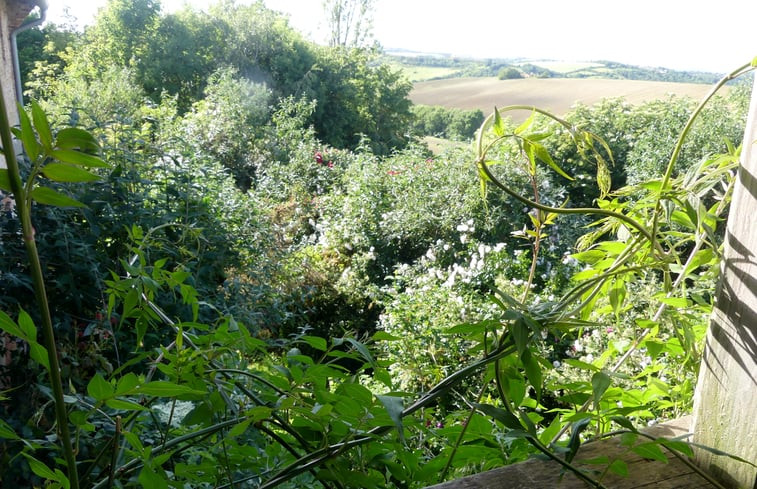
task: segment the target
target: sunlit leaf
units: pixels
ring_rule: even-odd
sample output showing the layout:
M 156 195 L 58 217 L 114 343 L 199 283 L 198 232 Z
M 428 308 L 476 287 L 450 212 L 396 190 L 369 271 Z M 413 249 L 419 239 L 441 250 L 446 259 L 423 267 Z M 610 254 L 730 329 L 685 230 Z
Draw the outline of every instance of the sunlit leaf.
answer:
M 45 113 L 35 100 L 31 100 L 32 120 L 40 141 L 43 147 L 49 150 L 52 149 L 52 135 L 48 119 Z
M 599 403 L 603 395 L 608 388 L 611 384 L 611 379 L 609 375 L 602 371 L 595 373 L 592 377 L 591 381 L 592 387 L 593 398 L 595 406 L 598 410 Z
M 89 182 L 99 180 L 99 176 L 73 165 L 62 163 L 52 163 L 45 165 L 42 169 L 42 173 L 51 180 L 59 182 Z
M 505 125 L 503 120 L 498 109 L 495 106 L 494 113 L 494 122 L 492 127 L 494 134 L 498 137 L 504 136 L 505 132 Z
M 631 448 L 632 451 L 644 458 L 659 461 L 664 463 L 668 463 L 668 458 L 663 452 L 658 443 L 652 442 L 642 443 Z
M 100 167 L 105 168 L 109 166 L 99 157 L 74 150 L 62 149 L 51 150 L 51 156 L 61 162 L 88 167 Z
M 99 150 L 99 145 L 96 139 L 88 131 L 78 128 L 64 128 L 57 133 L 55 143 L 55 147 L 59 149 L 78 149 L 89 152 L 95 152 Z

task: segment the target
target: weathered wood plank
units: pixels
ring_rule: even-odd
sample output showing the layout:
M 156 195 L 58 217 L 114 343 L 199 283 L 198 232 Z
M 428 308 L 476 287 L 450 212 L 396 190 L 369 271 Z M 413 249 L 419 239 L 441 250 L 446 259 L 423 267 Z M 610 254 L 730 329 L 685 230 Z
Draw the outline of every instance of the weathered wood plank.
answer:
M 744 137 L 741 164 L 728 218 L 724 255 L 721 265 L 721 277 L 707 338 L 694 402 L 694 441 L 738 456 L 757 464 L 757 144 L 757 88 L 752 95 L 749 117 Z M 697 462 L 729 487 L 749 489 L 757 488 L 757 468 L 702 450 L 696 450 Z
M 612 458 L 620 458 L 628 464 L 629 477 L 621 477 L 614 474 L 608 474 L 601 480 L 606 486 L 613 489 L 710 489 L 714 487 L 703 479 L 683 462 L 672 456 L 667 464 L 661 462 L 645 460 L 621 445 L 618 438 L 584 444 L 576 458 L 576 465 L 588 469 L 594 469 L 598 467 L 579 463 L 583 460 L 587 460 L 604 455 Z M 536 459 L 492 470 L 479 474 L 432 486 L 426 489 L 546 489 L 550 488 L 569 489 L 585 489 L 587 484 L 572 474 L 565 474 L 561 479 L 561 467 L 554 462 Z M 686 417 L 656 426 L 644 431 L 654 436 L 667 437 L 677 437 L 689 432 L 691 417 Z

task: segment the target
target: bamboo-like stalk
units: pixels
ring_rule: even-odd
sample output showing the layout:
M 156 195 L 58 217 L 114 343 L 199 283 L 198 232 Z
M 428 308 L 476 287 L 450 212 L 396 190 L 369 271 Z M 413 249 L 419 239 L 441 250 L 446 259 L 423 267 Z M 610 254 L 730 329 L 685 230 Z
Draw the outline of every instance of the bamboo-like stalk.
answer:
M 18 162 L 15 156 L 12 136 L 4 98 L 0 95 L 0 136 L 12 192 L 15 199 L 18 217 L 22 227 L 22 237 L 25 246 L 37 302 L 42 322 L 41 331 L 48 358 L 50 383 L 52 388 L 57 428 L 63 454 L 67 467 L 67 474 L 71 489 L 79 489 L 79 485 L 75 454 L 72 446 L 66 410 L 64 401 L 63 386 L 58 359 L 54 330 L 45 288 L 44 277 L 35 240 L 35 233 L 31 218 L 31 203 L 21 179 Z

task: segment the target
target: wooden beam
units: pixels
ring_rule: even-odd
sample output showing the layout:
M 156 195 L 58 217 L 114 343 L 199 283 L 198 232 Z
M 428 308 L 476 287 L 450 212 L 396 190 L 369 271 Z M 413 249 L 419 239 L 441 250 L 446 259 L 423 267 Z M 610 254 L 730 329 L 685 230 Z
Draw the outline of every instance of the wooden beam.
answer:
M 729 213 L 719 287 L 708 333 L 695 396 L 694 413 L 694 441 L 740 457 L 757 464 L 757 144 L 757 82 L 753 91 L 743 145 L 741 163 Z M 696 450 L 696 462 L 730 488 L 757 489 L 757 468 L 727 457 L 715 455 L 705 450 Z

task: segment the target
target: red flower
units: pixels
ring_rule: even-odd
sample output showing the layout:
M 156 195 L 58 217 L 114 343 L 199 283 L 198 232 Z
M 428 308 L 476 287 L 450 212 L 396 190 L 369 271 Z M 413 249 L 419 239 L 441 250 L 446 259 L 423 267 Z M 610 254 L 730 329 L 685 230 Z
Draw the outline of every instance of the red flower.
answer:
M 314 156 L 315 160 L 318 164 L 322 164 L 323 162 L 323 158 L 322 153 L 318 151 L 319 152 L 315 152 Z
M 328 168 L 332 168 L 334 167 L 334 163 L 331 161 L 330 160 L 327 164 Z

